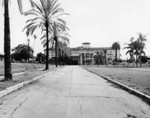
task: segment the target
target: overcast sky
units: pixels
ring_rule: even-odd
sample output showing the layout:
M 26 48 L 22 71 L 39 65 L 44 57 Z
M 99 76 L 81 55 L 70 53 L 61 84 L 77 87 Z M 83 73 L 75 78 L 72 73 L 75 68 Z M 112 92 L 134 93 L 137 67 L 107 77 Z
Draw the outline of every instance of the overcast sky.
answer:
M 150 4 L 150 0 L 77 0 L 59 0 L 63 7 L 65 11 L 66 12 L 70 14 L 70 16 L 66 16 L 66 20 L 69 28 L 70 30 L 69 32 L 71 36 L 70 41 L 70 47 L 74 47 L 81 46 L 82 42 L 91 42 L 91 47 L 109 47 L 113 44 L 112 43 L 118 41 L 121 45 L 121 51 L 122 55 L 126 60 L 125 51 L 122 51 L 122 49 L 125 46 L 124 43 L 127 43 L 131 37 L 133 37 L 137 38 L 139 32 L 144 33 L 142 34 L 147 34 L 147 39 L 148 39 L 146 47 L 146 52 L 149 57 L 150 55 Z M 17 4 L 17 0 L 12 0 L 10 9 L 11 32 L 11 44 L 12 48 L 17 45 L 23 43 L 27 43 L 27 38 L 25 34 L 22 30 L 25 25 L 25 17 L 20 15 Z M 0 53 L 3 53 L 3 15 L 2 4 L 0 7 L 0 43 Z M 34 46 L 35 54 L 39 52 L 43 52 L 43 50 L 39 37 L 35 40 L 35 46 L 34 44 L 33 46 L 34 39 L 31 37 L 27 37 L 31 39 L 30 45 L 33 47 Z M 24 9 L 28 9 L 30 5 L 26 2 L 29 0 L 24 0 Z

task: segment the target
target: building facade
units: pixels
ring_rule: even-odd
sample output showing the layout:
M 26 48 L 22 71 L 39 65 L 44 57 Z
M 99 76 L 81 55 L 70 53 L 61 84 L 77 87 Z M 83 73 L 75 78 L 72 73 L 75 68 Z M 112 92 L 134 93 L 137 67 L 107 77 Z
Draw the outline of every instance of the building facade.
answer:
M 74 64 L 82 65 L 86 65 L 95 64 L 94 55 L 105 53 L 103 52 L 106 51 L 106 58 L 108 63 L 113 61 L 114 60 L 116 55 L 115 54 L 115 50 L 114 50 L 110 47 L 90 47 L 90 43 L 88 42 L 84 42 L 86 43 L 82 43 L 82 46 L 74 48 L 69 48 L 69 52 L 70 52 L 68 56 L 73 60 Z M 55 58 L 55 50 L 51 48 L 49 50 L 49 59 L 53 58 L 54 56 Z M 120 50 L 117 50 L 117 59 L 120 59 Z M 58 54 L 57 56 L 59 55 L 59 51 L 57 54 Z M 46 55 L 46 51 L 45 49 L 45 53 Z
M 71 48 L 71 57 L 75 62 L 76 60 L 76 63 L 80 65 L 84 65 L 95 64 L 94 57 L 93 59 L 94 55 L 105 53 L 103 52 L 106 51 L 106 58 L 108 63 L 113 61 L 115 58 L 115 50 L 114 50 L 110 47 L 103 47 L 105 48 L 99 47 L 90 47 L 90 43 L 88 42 L 84 42 L 86 43 L 82 43 L 82 46 L 75 48 Z M 117 50 L 117 59 L 120 59 L 120 50 Z

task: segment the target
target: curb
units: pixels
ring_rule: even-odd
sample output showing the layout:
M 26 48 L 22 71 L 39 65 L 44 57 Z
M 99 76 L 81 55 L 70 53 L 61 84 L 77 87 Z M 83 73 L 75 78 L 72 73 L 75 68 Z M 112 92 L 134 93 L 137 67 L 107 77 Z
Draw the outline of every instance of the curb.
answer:
M 23 87 L 24 86 L 29 84 L 35 81 L 44 77 L 48 74 L 54 71 L 54 70 L 51 71 L 46 73 L 42 75 L 35 77 L 30 80 L 26 81 L 23 82 L 10 87 L 5 89 L 1 91 L 0 92 L 0 98 L 1 98 L 9 94 L 10 93 L 12 93 L 14 91 L 18 90 L 18 89 Z
M 131 94 L 132 94 L 142 99 L 142 100 L 150 105 L 150 96 L 143 93 L 130 87 L 128 87 L 128 86 L 114 80 L 110 79 L 110 78 L 103 75 L 97 74 L 97 73 L 92 71 L 85 68 L 82 68 L 90 72 L 99 76 L 112 83 L 118 86 L 124 90 L 125 90 Z

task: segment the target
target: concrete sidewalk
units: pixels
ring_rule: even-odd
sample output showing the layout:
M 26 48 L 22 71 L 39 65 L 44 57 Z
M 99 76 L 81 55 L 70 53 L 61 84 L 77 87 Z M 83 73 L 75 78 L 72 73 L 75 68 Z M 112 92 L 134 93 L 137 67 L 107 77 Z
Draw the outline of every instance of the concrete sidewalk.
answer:
M 48 74 L 43 78 L 26 87 L 7 96 L 1 99 L 0 112 L 0 118 L 150 118 L 150 107 L 140 99 L 117 87 L 108 82 L 108 81 L 77 66 L 67 66 L 59 69 Z

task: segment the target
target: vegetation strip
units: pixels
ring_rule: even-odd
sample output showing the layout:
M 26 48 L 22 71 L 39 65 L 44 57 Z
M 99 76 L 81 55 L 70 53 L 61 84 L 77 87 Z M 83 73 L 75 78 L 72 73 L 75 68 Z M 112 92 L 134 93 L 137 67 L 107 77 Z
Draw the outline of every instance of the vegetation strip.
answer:
M 20 72 L 18 73 L 14 73 L 13 76 L 24 74 L 26 72 Z M 0 80 L 3 80 L 4 78 L 4 76 L 0 76 Z
M 147 95 L 136 90 L 125 85 L 121 83 L 111 79 L 103 75 L 99 74 L 97 74 L 97 73 L 87 69 L 88 68 L 82 68 L 90 72 L 99 76 L 112 83 L 118 86 L 124 90 L 125 90 L 131 94 L 135 95 L 140 98 L 144 101 L 150 105 L 150 96 Z

